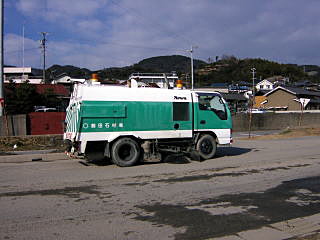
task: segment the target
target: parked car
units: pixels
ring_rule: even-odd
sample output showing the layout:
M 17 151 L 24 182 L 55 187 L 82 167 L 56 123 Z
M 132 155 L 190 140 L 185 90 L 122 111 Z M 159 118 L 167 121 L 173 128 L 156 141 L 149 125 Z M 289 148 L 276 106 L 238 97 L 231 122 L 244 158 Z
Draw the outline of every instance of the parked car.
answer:
M 35 110 L 35 112 L 57 112 L 57 109 L 55 108 L 42 108 Z
M 253 113 L 266 113 L 267 111 L 263 109 L 248 109 L 247 112 L 248 113 L 252 112 Z

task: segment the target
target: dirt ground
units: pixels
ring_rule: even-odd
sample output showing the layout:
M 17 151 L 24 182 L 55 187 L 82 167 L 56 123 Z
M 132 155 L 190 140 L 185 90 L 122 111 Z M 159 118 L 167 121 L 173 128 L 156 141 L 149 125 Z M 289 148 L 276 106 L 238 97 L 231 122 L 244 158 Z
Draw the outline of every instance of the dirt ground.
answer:
M 62 135 L 39 135 L 37 136 L 26 136 L 4 137 L 0 137 L 0 154 L 5 152 L 14 151 L 40 150 L 55 149 L 59 150 L 64 151 L 65 145 L 64 147 Z
M 316 233 L 312 234 L 305 236 L 293 238 L 290 240 L 319 240 L 320 238 L 320 233 Z

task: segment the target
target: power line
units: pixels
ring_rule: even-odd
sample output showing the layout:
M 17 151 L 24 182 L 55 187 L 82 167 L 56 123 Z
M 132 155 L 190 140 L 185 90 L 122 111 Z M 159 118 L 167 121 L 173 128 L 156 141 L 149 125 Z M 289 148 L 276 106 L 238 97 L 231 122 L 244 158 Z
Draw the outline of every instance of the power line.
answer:
M 112 42 L 95 42 L 96 44 L 107 45 L 113 45 L 125 47 L 132 48 L 138 48 L 143 49 L 156 50 L 167 51 L 171 51 L 186 52 L 186 50 L 170 48 L 154 47 L 149 47 L 140 45 L 128 44 L 124 44 Z M 92 41 L 80 41 L 83 43 L 92 43 Z M 79 41 L 76 42 L 79 43 Z
M 21 50 L 14 50 L 8 51 L 4 51 L 5 54 L 10 54 L 14 53 L 21 52 L 23 51 L 23 49 L 19 49 Z M 25 51 L 36 50 L 34 49 L 39 49 L 39 47 L 35 47 L 35 48 L 24 49 L 24 52 Z

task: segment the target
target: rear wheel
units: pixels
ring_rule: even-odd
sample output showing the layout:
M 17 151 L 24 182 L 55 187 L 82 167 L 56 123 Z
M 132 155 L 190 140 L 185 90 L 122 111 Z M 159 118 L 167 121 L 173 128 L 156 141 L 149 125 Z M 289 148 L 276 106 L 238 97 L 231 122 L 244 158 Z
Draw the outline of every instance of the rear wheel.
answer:
M 126 167 L 134 165 L 138 162 L 140 155 L 141 150 L 137 142 L 134 140 L 130 138 L 120 138 L 113 144 L 111 152 L 112 156 L 112 161 L 117 165 L 122 167 Z
M 202 159 L 209 159 L 214 157 L 216 153 L 217 145 L 216 141 L 214 137 L 208 134 L 204 134 L 206 135 L 201 136 L 196 145 L 196 149 Z

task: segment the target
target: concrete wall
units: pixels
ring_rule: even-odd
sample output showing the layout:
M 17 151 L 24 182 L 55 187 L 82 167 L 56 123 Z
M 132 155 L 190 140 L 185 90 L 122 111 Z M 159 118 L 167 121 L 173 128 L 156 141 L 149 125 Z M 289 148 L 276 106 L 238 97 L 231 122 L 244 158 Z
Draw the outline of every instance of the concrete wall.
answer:
M 252 122 L 251 129 L 252 131 L 259 130 L 271 130 L 284 129 L 288 127 L 292 128 L 295 127 L 299 127 L 300 117 L 301 119 L 301 113 L 297 112 L 293 113 L 274 113 L 252 114 Z M 249 131 L 249 114 L 245 113 L 238 113 L 233 116 L 233 131 Z M 301 126 L 306 127 L 320 127 L 320 112 L 313 113 L 309 112 L 304 112 L 302 115 Z
M 13 115 L 1 116 L 0 119 L 0 136 L 22 136 L 27 134 L 26 125 L 26 115 L 22 114 L 20 115 Z

